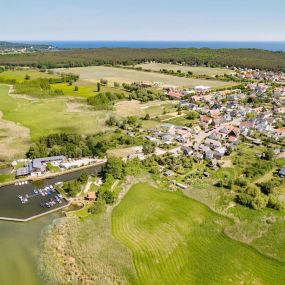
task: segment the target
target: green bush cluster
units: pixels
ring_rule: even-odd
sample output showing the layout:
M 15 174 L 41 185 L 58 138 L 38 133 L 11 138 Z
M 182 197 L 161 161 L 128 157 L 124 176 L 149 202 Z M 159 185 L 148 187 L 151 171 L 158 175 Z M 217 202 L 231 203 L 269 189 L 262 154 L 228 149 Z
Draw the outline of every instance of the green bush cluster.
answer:
M 152 90 L 145 88 L 139 86 L 135 84 L 129 84 L 123 83 L 122 85 L 125 90 L 132 93 L 129 95 L 129 99 L 132 100 L 139 100 L 137 101 L 145 102 L 157 100 L 165 100 L 166 98 L 161 90 Z
M 274 191 L 274 188 L 280 183 L 271 181 L 266 183 L 261 183 L 257 186 L 258 185 L 248 185 L 247 187 L 243 187 L 239 188 L 239 192 L 236 198 L 236 202 L 242 205 L 258 210 L 268 207 L 277 210 L 281 210 L 284 208 L 284 204 L 278 198 L 277 192 Z
M 94 96 L 89 97 L 87 100 L 88 104 L 94 106 L 92 107 L 96 110 L 108 110 L 112 109 L 116 101 L 120 100 L 125 98 L 125 96 L 122 92 L 122 94 L 106 92 L 107 93 L 100 93 Z

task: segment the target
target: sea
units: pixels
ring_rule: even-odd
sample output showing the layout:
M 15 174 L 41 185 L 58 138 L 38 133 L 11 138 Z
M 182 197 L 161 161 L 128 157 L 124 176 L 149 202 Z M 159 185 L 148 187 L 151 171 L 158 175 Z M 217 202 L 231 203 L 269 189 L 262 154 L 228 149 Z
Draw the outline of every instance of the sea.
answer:
M 281 42 L 273 41 L 231 41 L 24 41 L 25 43 L 38 44 L 46 44 L 54 46 L 60 48 L 70 49 L 71 48 L 81 48 L 85 49 L 92 48 L 159 48 L 163 49 L 170 48 L 205 48 L 214 49 L 231 48 L 235 49 L 240 48 L 247 48 L 260 49 L 274 51 L 281 51 L 285 52 L 285 41 L 279 41 Z

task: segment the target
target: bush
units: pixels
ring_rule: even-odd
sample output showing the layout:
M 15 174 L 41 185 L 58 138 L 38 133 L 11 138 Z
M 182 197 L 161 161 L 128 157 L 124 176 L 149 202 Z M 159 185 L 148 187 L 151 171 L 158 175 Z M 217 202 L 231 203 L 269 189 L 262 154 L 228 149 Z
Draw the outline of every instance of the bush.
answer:
M 237 178 L 234 183 L 236 185 L 242 187 L 247 187 L 248 183 L 248 181 L 244 178 Z
M 190 120 L 194 120 L 199 118 L 199 113 L 195 111 L 192 111 L 188 113 L 186 118 Z
M 80 194 L 81 188 L 81 183 L 77 180 L 71 180 L 73 181 L 65 182 L 63 185 L 63 190 L 67 193 L 72 197 L 75 197 L 79 192 Z
M 112 109 L 113 106 L 116 101 L 120 99 L 124 99 L 125 97 L 125 95 L 124 94 L 120 94 L 107 92 L 105 93 L 100 93 L 94 96 L 89 97 L 87 100 L 88 104 L 93 106 L 96 110 L 108 110 Z
M 110 204 L 114 203 L 114 202 L 116 198 L 116 197 L 115 193 L 110 191 L 111 190 L 108 190 L 102 193 L 102 198 L 105 200 L 106 204 Z
M 106 203 L 104 199 L 102 198 L 97 198 L 99 199 L 95 202 L 94 203 L 91 208 L 89 208 L 88 212 L 90 212 L 92 214 L 98 214 L 104 212 L 106 208 Z
M 143 153 L 146 155 L 153 153 L 154 153 L 156 147 L 155 143 L 154 143 L 150 141 L 146 141 L 143 145 Z
M 255 197 L 261 194 L 261 192 L 259 188 L 255 185 L 250 185 L 245 189 L 245 193 L 253 197 Z
M 283 210 L 285 207 L 284 202 L 280 201 L 276 195 L 272 194 L 271 194 L 267 197 L 269 198 L 267 207 L 277 210 Z
M 266 207 L 268 203 L 268 199 L 269 200 L 267 196 L 263 194 L 260 194 L 256 196 L 253 200 L 251 204 L 252 208 L 256 210 L 258 210 L 262 209 Z
M 253 197 L 252 196 L 245 193 L 240 193 L 236 198 L 236 202 L 240 204 L 245 206 L 250 207 L 253 200 Z

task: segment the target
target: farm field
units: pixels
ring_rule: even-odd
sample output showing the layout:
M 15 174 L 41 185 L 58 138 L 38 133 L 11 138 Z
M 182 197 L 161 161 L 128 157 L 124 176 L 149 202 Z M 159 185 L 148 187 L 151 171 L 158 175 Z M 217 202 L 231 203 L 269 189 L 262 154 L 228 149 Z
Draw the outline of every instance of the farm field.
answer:
M 55 69 L 55 72 L 64 73 L 71 73 L 79 75 L 81 80 L 87 81 L 92 83 L 97 82 L 102 78 L 107 80 L 112 83 L 116 82 L 121 83 L 131 83 L 141 81 L 158 82 L 162 84 L 171 85 L 179 87 L 186 87 L 190 88 L 199 85 L 203 85 L 210 86 L 214 88 L 228 86 L 231 84 L 214 80 L 193 79 L 189 78 L 182 78 L 174 76 L 156 73 L 138 71 L 126 69 L 112 67 L 100 66 L 92 66 L 90 67 L 67 68 L 65 69 Z
M 181 193 L 173 193 L 157 189 L 145 184 L 136 184 L 128 193 L 122 201 L 113 211 L 112 219 L 113 235 L 132 251 L 133 259 L 137 272 L 139 284 L 226 284 L 249 284 L 276 285 L 285 283 L 285 264 L 276 260 L 265 257 L 251 247 L 228 238 L 223 232 L 225 228 L 231 225 L 230 220 L 216 214 L 200 203 L 188 198 Z
M 25 80 L 25 76 L 27 75 L 30 76 L 30 80 L 36 79 L 39 78 L 54 78 L 58 77 L 57 75 L 53 74 L 49 74 L 45 72 L 41 72 L 37 70 L 27 69 L 25 70 L 11 70 L 5 71 L 0 73 L 0 78 L 13 80 L 13 79 L 17 81 L 18 82 L 22 82 Z
M 74 102 L 67 97 L 60 97 L 44 99 L 16 96 L 8 94 L 9 87 L 6 85 L 0 85 L 0 110 L 3 114 L 3 119 L 5 120 L 14 122 L 26 128 L 30 129 L 30 134 L 32 140 L 44 135 L 57 132 L 73 132 L 83 134 L 91 134 L 99 131 L 103 131 L 106 129 L 105 122 L 108 117 L 108 113 L 105 111 L 80 110 L 80 107 L 87 107 L 87 105 L 83 103 L 79 104 Z M 77 109 L 73 108 L 75 103 Z
M 233 73 L 233 71 L 225 68 L 218 68 L 204 67 L 186 66 L 182 66 L 173 64 L 155 63 L 147 63 L 143 64 L 139 64 L 134 67 L 140 67 L 144 69 L 149 69 L 155 71 L 159 71 L 162 69 L 171 70 L 175 71 L 179 70 L 182 72 L 186 72 L 190 71 L 195 75 L 206 75 L 213 76 L 218 75 L 229 74 Z

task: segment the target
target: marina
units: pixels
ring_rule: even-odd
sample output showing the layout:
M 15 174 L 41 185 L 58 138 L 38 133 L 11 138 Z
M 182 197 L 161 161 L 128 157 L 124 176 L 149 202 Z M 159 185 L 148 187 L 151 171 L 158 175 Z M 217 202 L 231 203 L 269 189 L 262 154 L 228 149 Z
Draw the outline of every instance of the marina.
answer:
M 52 177 L 34 181 L 30 180 L 17 181 L 11 184 L 0 187 L 0 220 L 17 221 L 25 222 L 62 209 L 67 207 L 70 205 L 71 201 L 65 199 L 56 189 L 56 185 L 65 182 L 76 179 L 78 179 L 83 171 L 90 175 L 101 172 L 105 163 L 94 165 L 84 169 L 77 170 Z

